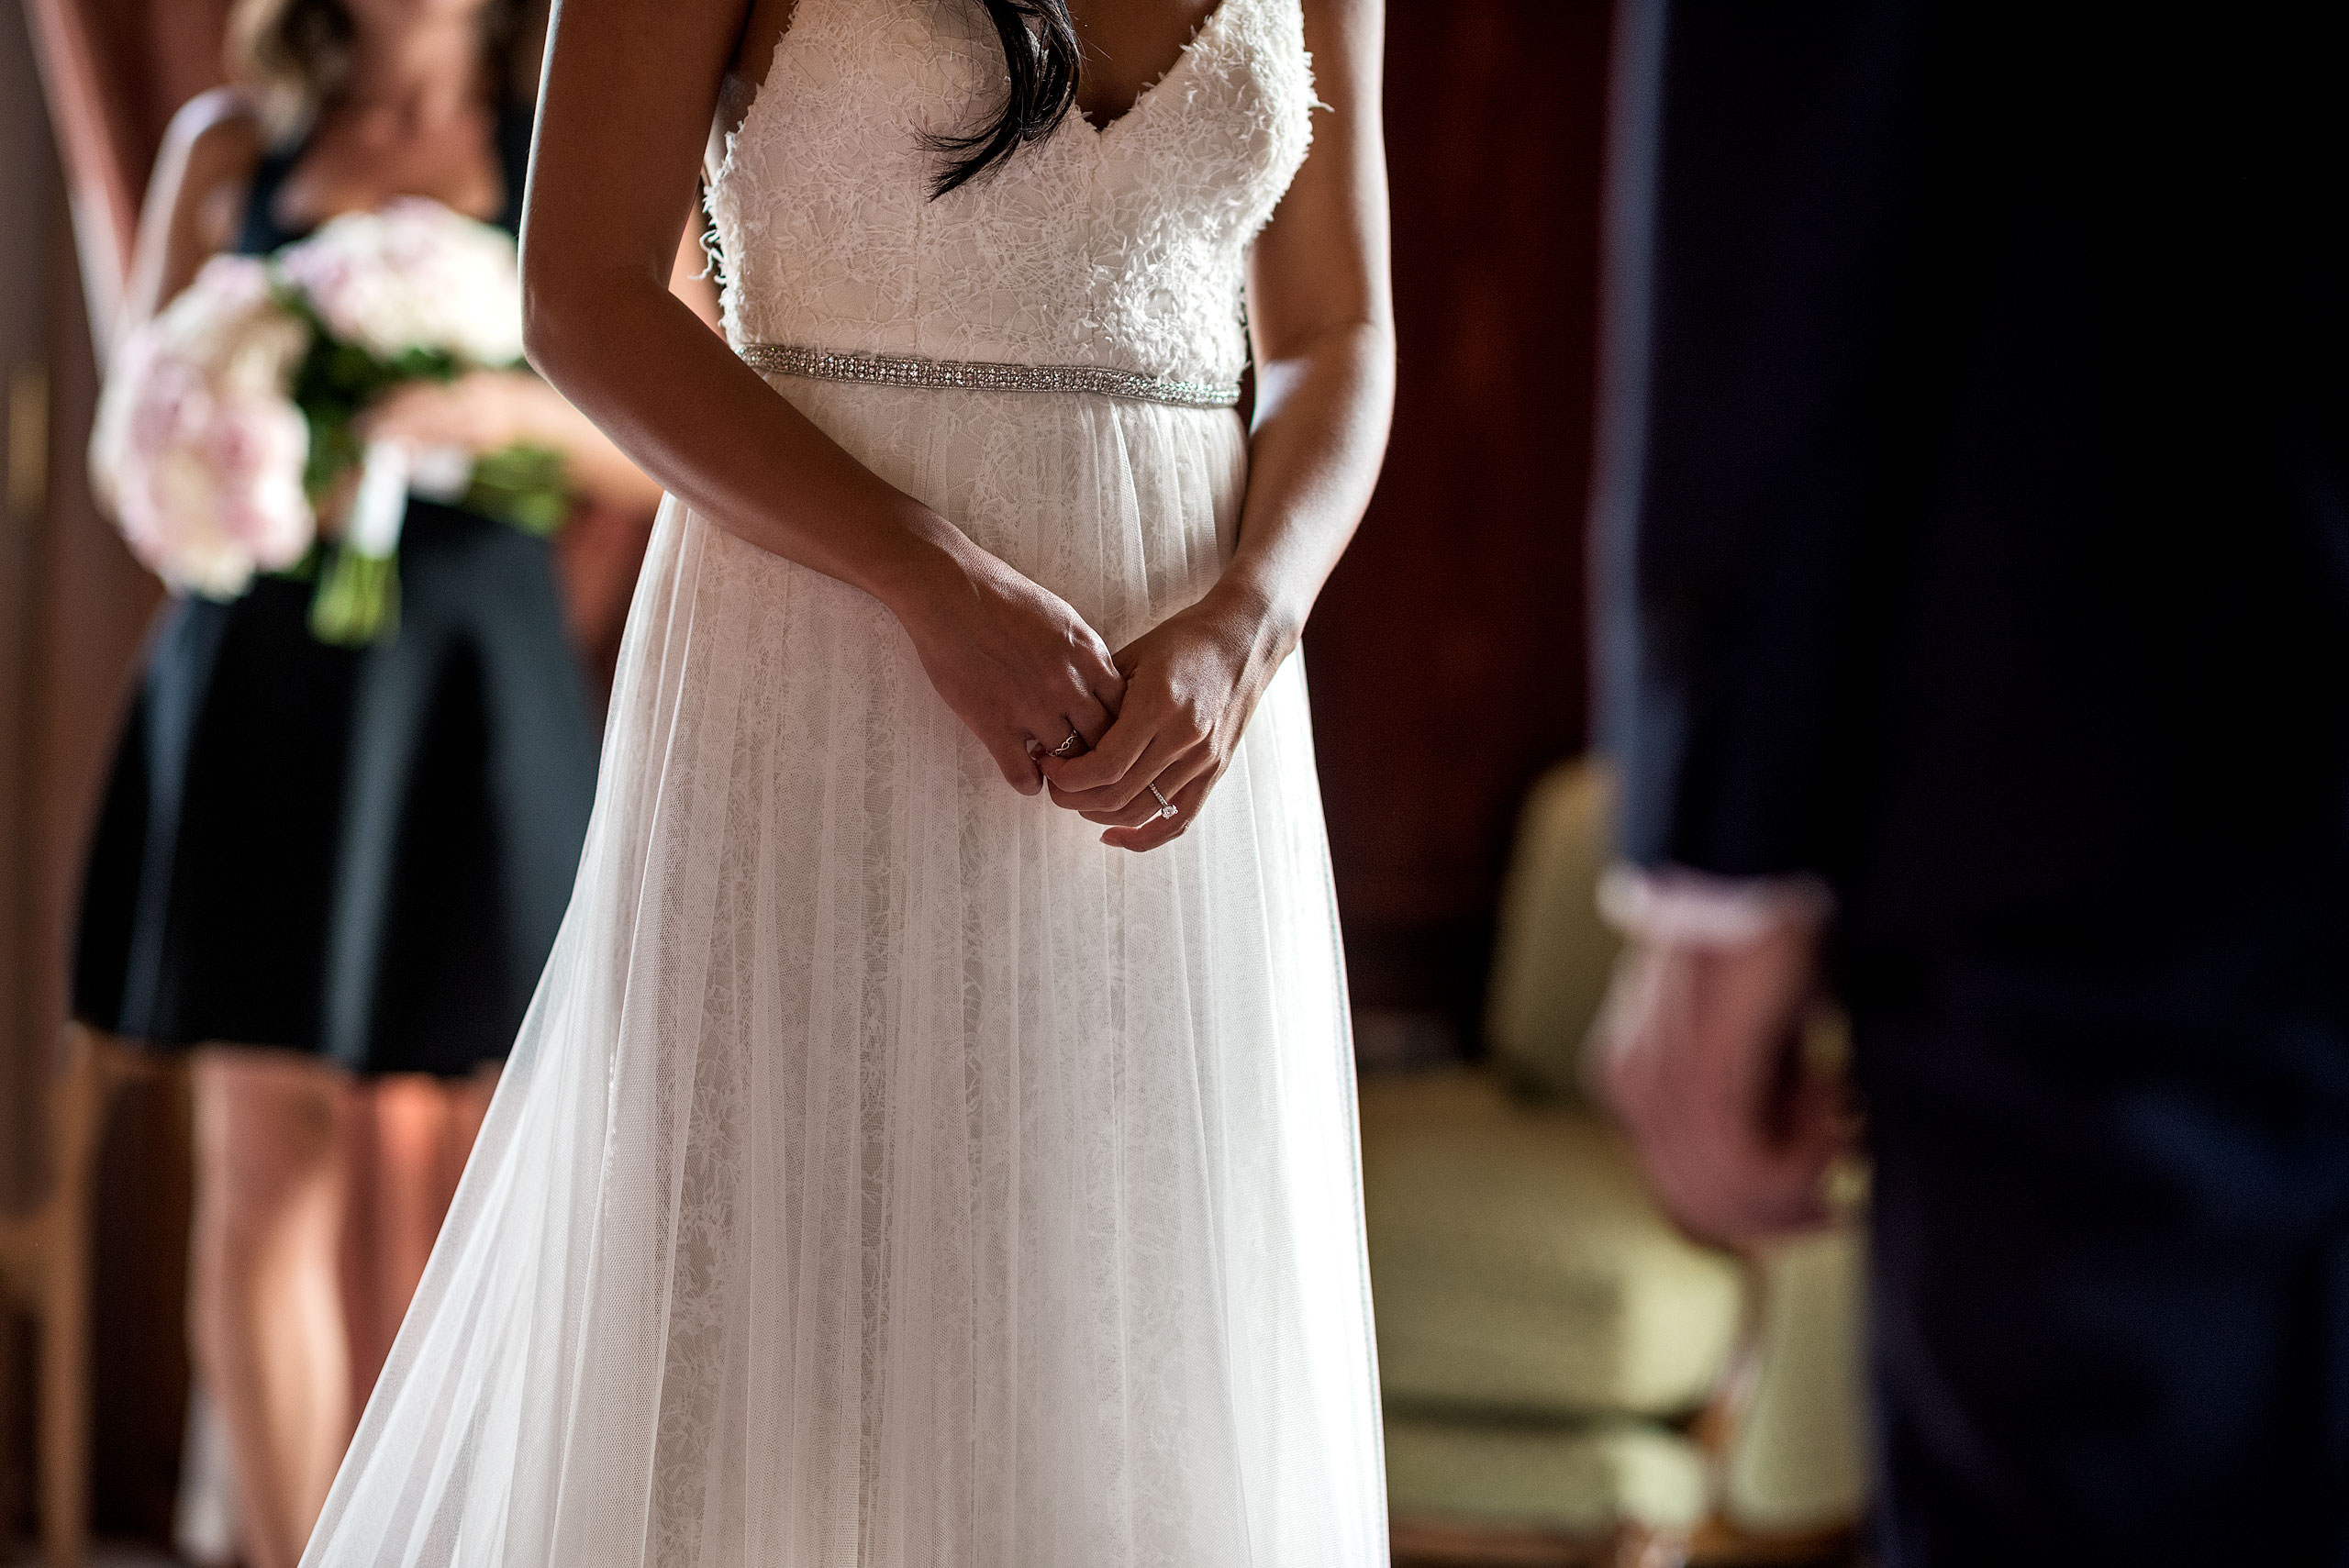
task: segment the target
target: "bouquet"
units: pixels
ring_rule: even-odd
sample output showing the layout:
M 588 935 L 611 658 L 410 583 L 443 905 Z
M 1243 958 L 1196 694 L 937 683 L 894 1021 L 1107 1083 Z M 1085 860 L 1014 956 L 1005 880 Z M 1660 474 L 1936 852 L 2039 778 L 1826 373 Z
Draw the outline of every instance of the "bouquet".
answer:
M 214 258 L 173 305 L 125 341 L 115 360 L 97 414 L 91 462 L 95 487 L 136 555 L 175 590 L 229 599 L 241 594 L 257 570 L 284 570 L 303 560 L 312 549 L 316 518 L 303 482 L 311 440 L 306 422 L 285 393 L 308 344 L 304 324 L 282 309 L 263 262 L 251 257 Z
M 357 645 L 390 635 L 397 626 L 396 542 L 409 494 L 451 502 L 543 535 L 566 516 L 570 499 L 560 453 L 527 444 L 480 456 L 362 441 L 358 417 L 385 392 L 410 381 L 449 381 L 471 370 L 511 367 L 521 361 L 519 291 L 514 244 L 503 231 L 423 199 L 402 199 L 377 212 L 344 215 L 269 258 L 216 257 L 170 306 L 125 341 L 106 383 L 93 443 L 93 476 L 135 554 L 175 590 L 233 600 L 259 572 L 313 572 L 312 631 L 325 641 Z M 320 515 L 341 527 L 322 539 Z

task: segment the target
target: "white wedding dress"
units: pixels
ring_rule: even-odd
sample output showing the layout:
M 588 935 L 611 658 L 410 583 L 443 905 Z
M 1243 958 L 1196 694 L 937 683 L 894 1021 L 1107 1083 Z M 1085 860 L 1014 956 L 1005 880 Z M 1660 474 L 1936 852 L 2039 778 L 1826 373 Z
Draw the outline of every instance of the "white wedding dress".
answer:
M 567 919 L 425 1280 L 304 1561 L 311 1568 L 1372 1568 L 1386 1560 L 1377 1396 L 1364 1253 L 1345 995 L 1302 671 L 1290 661 L 1188 834 L 1147 855 L 1106 849 L 1082 818 L 1014 792 L 930 686 L 893 617 L 863 594 L 760 550 L 671 502 L 660 520 L 628 628 L 590 837 Z M 1304 156 L 1314 104 L 1297 0 L 1225 0 L 1168 75 L 1106 131 L 1075 116 L 992 172 L 933 203 L 930 131 L 964 129 L 1001 99 L 1001 49 L 974 0 L 802 0 L 762 91 L 711 172 L 732 340 L 1229 382 L 1243 369 L 1243 256 Z M 1116 647 L 1202 594 L 1231 545 L 1247 469 L 1234 413 L 1085 394 L 867 385 L 775 375 L 770 383 L 863 462 L 1072 604 Z

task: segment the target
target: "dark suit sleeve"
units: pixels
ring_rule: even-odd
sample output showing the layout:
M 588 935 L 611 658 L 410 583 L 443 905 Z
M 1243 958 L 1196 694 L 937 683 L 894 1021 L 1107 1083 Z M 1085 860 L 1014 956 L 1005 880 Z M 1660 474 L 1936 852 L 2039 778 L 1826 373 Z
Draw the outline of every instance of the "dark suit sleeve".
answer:
M 1625 777 L 1623 847 L 1630 859 L 1738 876 L 1835 871 L 1852 814 L 1845 795 L 1856 766 L 1851 715 L 1866 664 L 1868 589 L 1885 544 L 1875 529 L 1896 443 L 1884 425 L 1884 384 L 1904 329 L 1932 98 L 1932 20 L 1923 6 L 1873 2 L 1756 6 L 1738 0 L 1627 0 L 1619 15 L 1609 218 L 1609 324 L 1593 525 L 1600 596 L 1600 696 L 1604 740 Z

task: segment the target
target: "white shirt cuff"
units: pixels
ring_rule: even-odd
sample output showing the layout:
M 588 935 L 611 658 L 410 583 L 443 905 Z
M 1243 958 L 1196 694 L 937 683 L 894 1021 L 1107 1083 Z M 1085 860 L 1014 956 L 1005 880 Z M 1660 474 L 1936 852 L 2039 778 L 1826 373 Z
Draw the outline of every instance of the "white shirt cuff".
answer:
M 1620 862 L 1608 868 L 1598 885 L 1598 906 L 1603 918 L 1626 935 L 1657 944 L 1719 948 L 1746 945 L 1786 925 L 1822 926 L 1833 913 L 1833 895 L 1821 878 L 1807 874 L 1748 878 L 1724 877 L 1677 866 L 1647 867 Z

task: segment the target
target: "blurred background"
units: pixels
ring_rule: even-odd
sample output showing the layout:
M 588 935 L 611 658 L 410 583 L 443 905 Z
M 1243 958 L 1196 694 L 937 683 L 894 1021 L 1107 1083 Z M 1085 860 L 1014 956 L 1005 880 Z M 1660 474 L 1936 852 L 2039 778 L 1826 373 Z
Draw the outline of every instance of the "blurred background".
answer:
M 1580 1097 L 1575 1060 L 1614 950 L 1590 906 L 1605 849 L 1606 773 L 1588 760 L 1584 522 L 1600 304 L 1597 264 L 1611 26 L 1607 0 L 1389 0 L 1388 118 L 1402 373 L 1392 450 L 1370 517 L 1323 598 L 1306 644 L 1364 1082 L 1364 1153 L 1398 1560 L 1430 1562 L 1841 1562 L 1864 1504 L 1854 1381 L 1854 1258 L 1841 1235 L 1750 1259 L 1688 1245 L 1653 1210 L 1611 1129 Z M 188 1087 L 180 1070 L 67 1026 L 68 955 L 85 843 L 160 585 L 134 562 L 91 499 L 84 467 L 103 345 L 122 295 L 140 195 L 173 110 L 220 79 L 226 0 L 28 0 L 0 7 L 0 372 L 6 387 L 6 518 L 0 542 L 0 1557 L 168 1562 L 209 1485 L 191 1453 L 185 1297 L 191 1197 Z M 379 1210 L 353 1229 L 345 1281 L 413 1274 L 433 1222 L 401 1208 L 445 1186 L 434 1083 L 385 1079 L 367 1086 L 351 1202 Z M 649 518 L 607 510 L 576 516 L 556 542 L 571 639 L 592 684 L 607 681 Z M 352 1335 L 362 1378 L 392 1327 L 352 1288 Z

